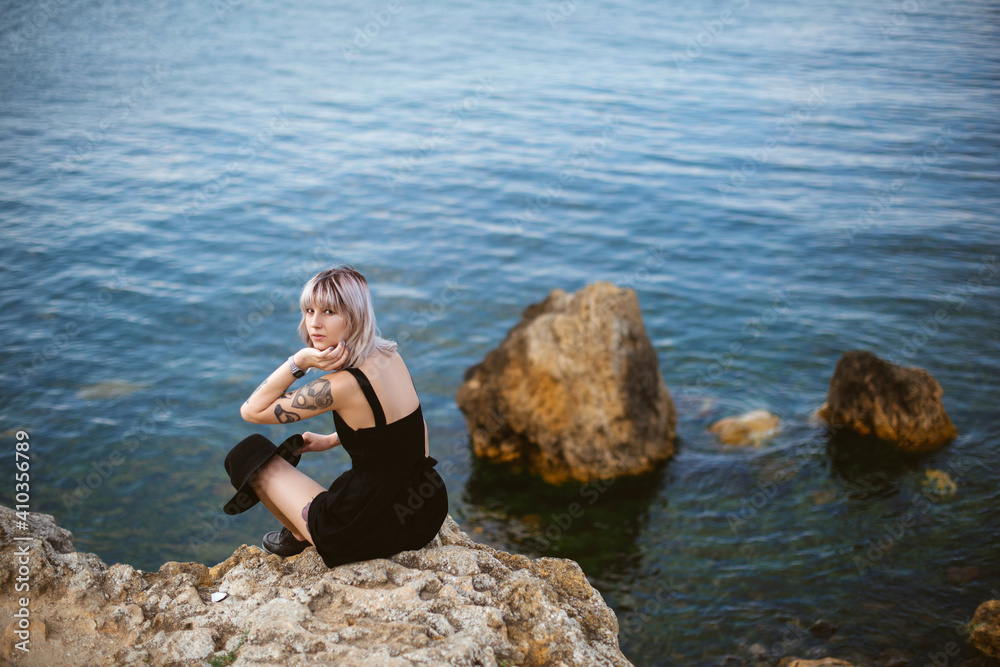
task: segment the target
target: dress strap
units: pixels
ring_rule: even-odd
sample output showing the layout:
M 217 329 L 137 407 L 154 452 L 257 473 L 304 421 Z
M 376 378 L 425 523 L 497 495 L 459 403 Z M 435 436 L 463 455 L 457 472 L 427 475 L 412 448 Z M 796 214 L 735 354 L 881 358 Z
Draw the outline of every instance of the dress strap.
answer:
M 350 367 L 343 370 L 348 371 L 355 377 L 367 400 L 372 411 L 377 427 L 382 427 L 386 426 L 386 421 L 383 409 L 379 400 L 370 382 L 366 376 L 359 368 Z

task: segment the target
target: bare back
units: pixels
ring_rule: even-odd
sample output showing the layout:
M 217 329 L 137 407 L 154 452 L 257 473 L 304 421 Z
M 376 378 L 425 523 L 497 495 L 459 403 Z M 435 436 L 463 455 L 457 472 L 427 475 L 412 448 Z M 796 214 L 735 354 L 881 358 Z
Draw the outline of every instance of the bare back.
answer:
M 419 399 L 408 370 L 400 355 L 395 352 L 387 354 L 376 354 L 369 357 L 358 367 L 367 376 L 382 406 L 387 423 L 392 423 L 412 413 L 419 406 Z M 346 392 L 345 400 L 337 408 L 338 415 L 355 430 L 376 426 L 374 416 L 361 388 L 352 379 L 353 389 Z

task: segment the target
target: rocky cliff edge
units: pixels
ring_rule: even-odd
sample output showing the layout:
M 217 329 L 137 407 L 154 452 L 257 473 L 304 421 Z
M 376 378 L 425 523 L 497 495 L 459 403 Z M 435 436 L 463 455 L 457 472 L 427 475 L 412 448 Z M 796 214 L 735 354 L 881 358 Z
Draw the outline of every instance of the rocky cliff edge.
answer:
M 205 663 L 245 665 L 365 664 L 400 665 L 630 665 L 619 649 L 617 618 L 574 561 L 554 558 L 530 559 L 473 542 L 449 516 L 437 537 L 422 550 L 403 552 L 392 557 L 327 568 L 313 548 L 285 560 L 254 547 L 241 545 L 230 558 L 210 568 L 200 564 L 167 562 L 155 573 L 138 571 L 126 564 L 106 565 L 98 556 L 74 550 L 72 536 L 48 515 L 29 513 L 26 531 L 13 510 L 0 505 L 0 612 L 11 620 L 3 632 L 0 660 L 26 665 L 180 665 Z M 213 594 L 226 593 L 225 598 L 213 603 Z

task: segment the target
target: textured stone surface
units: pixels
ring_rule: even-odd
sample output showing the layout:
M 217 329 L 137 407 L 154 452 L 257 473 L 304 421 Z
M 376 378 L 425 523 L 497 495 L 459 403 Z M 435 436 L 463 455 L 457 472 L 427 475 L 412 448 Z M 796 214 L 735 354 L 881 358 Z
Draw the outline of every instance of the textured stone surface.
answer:
M 810 660 L 794 658 L 790 658 L 779 662 L 779 667 L 855 667 L 852 663 L 840 659 L 828 657 L 816 660 Z
M 656 353 L 646 334 L 634 289 L 621 289 L 604 282 L 591 284 L 572 295 L 556 289 L 542 302 L 528 307 L 502 343 L 479 364 L 468 369 L 456 399 L 466 418 L 476 455 L 490 460 L 522 464 L 553 484 L 572 479 L 584 481 L 646 472 L 672 455 L 676 420 L 673 402 L 661 375 Z
M 235 649 L 239 665 L 369 664 L 390 665 L 630 665 L 618 648 L 618 621 L 574 561 L 551 558 L 530 559 L 472 542 L 449 517 L 434 541 L 422 550 L 403 552 L 392 557 L 327 568 L 313 548 L 285 561 L 244 544 L 227 560 L 211 568 L 195 563 L 165 563 L 157 573 L 141 572 L 121 563 L 108 567 L 96 555 L 73 552 L 72 536 L 47 515 L 31 514 L 29 532 L 15 531 L 15 512 L 0 505 L 0 612 L 7 619 L 16 611 L 15 581 L 20 545 L 26 545 L 30 572 L 31 653 L 15 653 L 6 637 L 0 662 L 13 657 L 22 665 L 159 665 L 194 664 Z M 212 592 L 227 592 L 226 599 L 212 604 Z M 31 535 L 29 541 L 14 541 L 14 535 Z
M 778 432 L 780 419 L 775 415 L 765 410 L 754 410 L 742 415 L 724 418 L 714 423 L 708 430 L 717 436 L 721 443 L 729 445 L 751 445 L 758 446 Z
M 1000 600 L 991 600 L 980 604 L 975 613 L 970 627 L 971 631 L 970 644 L 989 657 L 1000 659 Z
M 957 430 L 948 416 L 942 402 L 943 389 L 927 370 L 914 367 L 902 367 L 885 361 L 870 352 L 856 350 L 845 353 L 836 366 L 829 388 L 826 402 L 817 413 L 820 418 L 834 427 L 846 427 L 861 435 L 873 435 L 884 440 L 894 442 L 901 451 L 910 452 L 929 451 L 940 447 L 957 437 Z

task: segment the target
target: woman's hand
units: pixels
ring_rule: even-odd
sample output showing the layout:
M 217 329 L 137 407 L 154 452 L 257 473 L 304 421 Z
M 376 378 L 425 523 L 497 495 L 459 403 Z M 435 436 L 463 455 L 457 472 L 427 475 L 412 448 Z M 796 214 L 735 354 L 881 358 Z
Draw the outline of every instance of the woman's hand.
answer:
M 294 356 L 294 363 L 301 369 L 317 368 L 324 371 L 341 370 L 348 357 L 349 350 L 345 342 L 341 341 L 338 345 L 321 350 L 310 347 L 300 349 Z
M 304 432 L 302 436 L 305 445 L 295 453 L 300 454 L 308 452 L 319 452 L 328 450 L 340 445 L 339 435 L 335 432 L 329 435 L 325 435 L 309 432 Z

